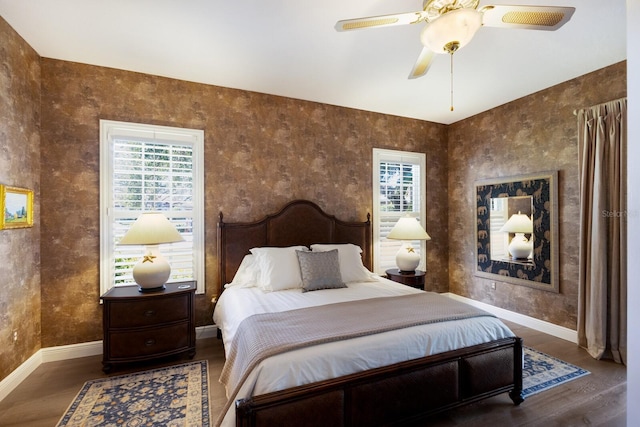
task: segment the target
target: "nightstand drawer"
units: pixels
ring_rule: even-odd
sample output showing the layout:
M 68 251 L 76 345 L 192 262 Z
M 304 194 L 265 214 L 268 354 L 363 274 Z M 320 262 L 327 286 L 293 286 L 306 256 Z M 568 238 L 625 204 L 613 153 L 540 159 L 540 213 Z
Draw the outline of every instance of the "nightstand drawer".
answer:
M 110 355 L 111 359 L 127 358 L 130 359 L 152 355 L 158 355 L 167 352 L 175 352 L 189 347 L 190 327 L 189 322 L 185 322 L 170 326 L 133 331 L 119 332 L 109 332 L 110 348 Z
M 173 322 L 188 319 L 190 314 L 190 301 L 191 295 L 185 294 L 179 296 L 149 299 L 138 301 L 115 301 L 109 304 L 109 316 L 111 320 L 110 325 L 111 328 L 129 328 L 156 325 L 161 322 L 164 323 Z

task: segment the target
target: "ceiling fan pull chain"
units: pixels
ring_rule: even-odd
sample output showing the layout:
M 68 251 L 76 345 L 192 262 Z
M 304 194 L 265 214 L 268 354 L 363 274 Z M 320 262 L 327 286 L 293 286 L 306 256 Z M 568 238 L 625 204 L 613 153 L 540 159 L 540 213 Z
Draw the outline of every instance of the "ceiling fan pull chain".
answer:
M 450 111 L 454 111 L 453 102 L 453 50 L 450 54 L 450 73 L 451 71 L 450 80 Z

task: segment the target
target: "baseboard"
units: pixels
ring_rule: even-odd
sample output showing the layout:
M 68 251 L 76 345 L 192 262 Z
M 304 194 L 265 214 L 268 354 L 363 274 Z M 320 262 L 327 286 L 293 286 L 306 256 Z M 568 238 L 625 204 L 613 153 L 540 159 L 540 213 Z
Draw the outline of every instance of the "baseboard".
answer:
M 197 327 L 196 330 L 196 339 L 215 338 L 217 337 L 217 326 L 215 325 L 204 325 L 206 326 Z
M 443 295 L 466 303 L 475 306 L 495 315 L 498 317 L 538 331 L 569 341 L 577 344 L 577 331 L 528 316 L 467 298 L 453 293 L 444 293 Z
M 102 354 L 102 341 L 89 342 L 45 348 L 40 350 L 42 357 L 42 363 L 78 358 L 82 357 L 93 356 Z
M 0 402 L 34 371 L 40 364 L 44 363 L 77 358 L 90 356 L 101 355 L 103 350 L 102 341 L 84 342 L 83 343 L 44 348 L 39 350 L 4 379 L 0 383 Z M 216 337 L 217 331 L 216 325 L 207 325 L 196 328 L 196 340 Z
M 0 402 L 26 378 L 38 368 L 42 362 L 42 355 L 41 351 L 38 351 L 0 382 Z

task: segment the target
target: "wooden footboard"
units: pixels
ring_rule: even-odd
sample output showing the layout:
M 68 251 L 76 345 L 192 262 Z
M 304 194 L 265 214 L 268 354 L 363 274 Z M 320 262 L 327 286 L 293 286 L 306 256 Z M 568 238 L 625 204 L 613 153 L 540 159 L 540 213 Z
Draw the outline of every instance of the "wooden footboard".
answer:
M 403 425 L 423 419 L 433 414 L 502 393 L 508 392 L 515 405 L 522 403 L 522 340 L 516 337 L 504 339 L 362 372 L 324 381 L 236 401 L 236 426 L 251 427 L 295 425 L 314 426 L 352 426 Z

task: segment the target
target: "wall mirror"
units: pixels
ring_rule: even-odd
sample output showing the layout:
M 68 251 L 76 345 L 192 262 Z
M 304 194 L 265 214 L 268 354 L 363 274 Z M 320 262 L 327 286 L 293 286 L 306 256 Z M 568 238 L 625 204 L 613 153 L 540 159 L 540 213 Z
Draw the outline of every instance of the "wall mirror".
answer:
M 553 292 L 559 292 L 559 282 L 557 199 L 557 171 L 551 171 L 536 174 L 483 180 L 475 182 L 476 210 L 476 276 L 522 285 Z

